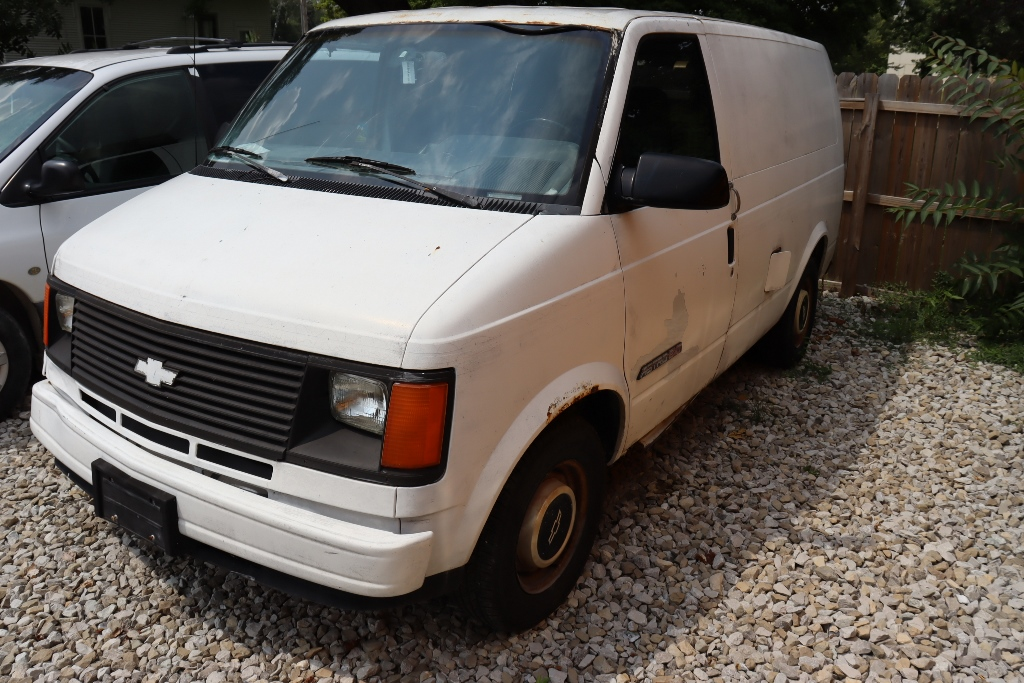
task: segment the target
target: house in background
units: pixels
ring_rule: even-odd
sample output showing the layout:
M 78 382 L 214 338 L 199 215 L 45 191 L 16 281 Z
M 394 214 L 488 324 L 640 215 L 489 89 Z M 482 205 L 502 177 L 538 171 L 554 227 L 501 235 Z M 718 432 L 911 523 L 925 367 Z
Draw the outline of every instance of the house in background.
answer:
M 194 36 L 246 40 L 269 41 L 271 34 L 271 15 L 270 0 L 100 0 L 73 0 L 60 8 L 63 18 L 61 39 L 39 36 L 29 42 L 29 48 L 38 56 L 51 55 L 70 50 L 116 47 L 136 41 L 174 36 Z

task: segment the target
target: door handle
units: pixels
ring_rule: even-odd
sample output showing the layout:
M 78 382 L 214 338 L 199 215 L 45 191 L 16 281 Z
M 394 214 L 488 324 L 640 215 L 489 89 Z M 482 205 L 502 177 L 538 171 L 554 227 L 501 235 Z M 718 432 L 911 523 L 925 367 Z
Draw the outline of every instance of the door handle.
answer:
M 735 239 L 734 228 L 731 226 L 727 228 L 727 241 L 728 259 L 728 263 L 730 266 L 734 264 L 735 260 Z
M 735 194 L 737 204 L 736 211 L 731 213 L 731 220 L 735 221 L 741 208 L 741 199 L 740 195 L 733 182 L 729 182 L 729 188 L 732 193 Z

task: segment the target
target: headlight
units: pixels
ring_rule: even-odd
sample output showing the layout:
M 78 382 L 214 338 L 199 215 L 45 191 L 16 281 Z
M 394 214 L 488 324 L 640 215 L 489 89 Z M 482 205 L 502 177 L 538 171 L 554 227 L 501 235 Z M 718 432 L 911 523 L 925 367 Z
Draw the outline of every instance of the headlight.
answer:
M 75 299 L 71 296 L 59 293 L 56 293 L 55 297 L 57 322 L 62 330 L 70 333 L 72 330 Z
M 330 397 L 332 417 L 343 423 L 379 435 L 383 434 L 387 410 L 387 394 L 384 382 L 336 371 L 330 374 Z

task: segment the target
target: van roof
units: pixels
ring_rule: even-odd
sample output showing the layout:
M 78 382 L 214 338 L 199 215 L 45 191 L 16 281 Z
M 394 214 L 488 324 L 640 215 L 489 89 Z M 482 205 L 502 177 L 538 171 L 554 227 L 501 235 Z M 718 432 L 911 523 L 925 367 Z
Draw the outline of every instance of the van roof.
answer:
M 386 12 L 348 17 L 327 22 L 318 26 L 314 30 L 344 26 L 358 26 L 406 23 L 445 23 L 464 22 L 468 23 L 495 22 L 519 24 L 566 25 L 581 25 L 604 29 L 623 30 L 629 22 L 638 17 L 654 16 L 702 18 L 677 13 L 611 8 L 538 7 L 513 6 L 489 6 L 485 7 L 449 7 L 408 11 Z
M 167 57 L 177 62 L 180 54 L 169 53 L 174 47 L 162 46 L 160 47 L 143 47 L 131 49 L 116 49 L 98 50 L 22 59 L 8 62 L 0 66 L 22 66 L 31 65 L 61 67 L 91 72 L 116 64 L 132 61 Z M 235 48 L 237 47 L 212 49 L 206 54 L 239 54 L 239 61 L 256 61 L 258 52 L 268 52 L 268 58 L 278 59 L 283 50 L 289 49 L 290 45 Z
M 484 7 L 452 7 L 407 11 L 386 12 L 353 16 L 327 22 L 316 27 L 312 31 L 338 27 L 409 23 L 472 23 L 495 22 L 516 24 L 565 25 L 585 26 L 608 30 L 624 30 L 632 20 L 643 17 L 687 18 L 701 21 L 709 33 L 744 36 L 797 44 L 819 50 L 823 49 L 818 43 L 770 29 L 702 16 L 669 12 L 612 8 L 488 6 Z

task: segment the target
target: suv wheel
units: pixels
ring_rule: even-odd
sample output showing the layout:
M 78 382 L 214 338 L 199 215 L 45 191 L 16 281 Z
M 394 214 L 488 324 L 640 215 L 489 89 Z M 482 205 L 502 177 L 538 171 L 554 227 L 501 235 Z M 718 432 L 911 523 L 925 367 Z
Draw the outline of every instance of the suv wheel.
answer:
M 23 329 L 7 311 L 0 309 L 0 420 L 5 419 L 23 399 L 29 388 L 32 369 L 32 355 L 30 343 Z
M 606 475 L 606 457 L 599 436 L 587 422 L 577 417 L 566 417 L 556 426 L 538 437 L 509 479 L 494 508 L 467 568 L 467 599 L 470 609 L 495 631 L 517 632 L 535 625 L 561 605 L 576 582 L 590 553 L 601 514 Z

